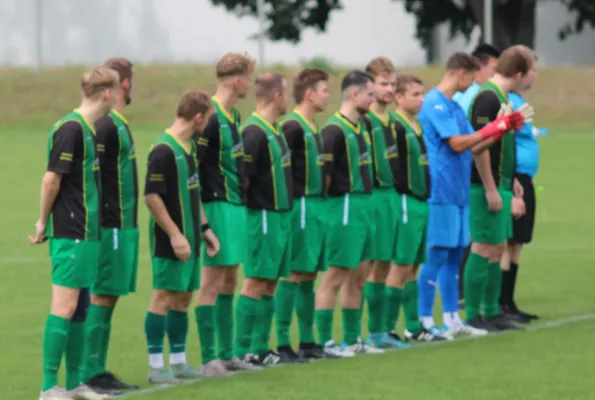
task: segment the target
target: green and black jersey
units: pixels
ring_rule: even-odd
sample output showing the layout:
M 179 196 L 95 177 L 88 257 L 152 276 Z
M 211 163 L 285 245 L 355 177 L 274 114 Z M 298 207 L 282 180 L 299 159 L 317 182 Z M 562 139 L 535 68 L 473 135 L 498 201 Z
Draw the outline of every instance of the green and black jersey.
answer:
M 489 148 L 491 163 L 492 174 L 496 185 L 508 190 L 512 190 L 513 186 L 514 175 L 516 167 L 516 149 L 514 132 L 509 131 L 502 139 L 498 141 Z M 496 119 L 502 103 L 509 103 L 508 95 L 492 81 L 489 81 L 481 86 L 478 93 L 470 107 L 469 113 L 469 117 L 471 124 L 476 131 L 480 129 L 488 123 Z M 482 184 L 481 178 L 474 163 L 473 167 L 471 181 L 474 184 Z
M 326 172 L 330 179 L 328 190 L 328 196 L 341 196 L 348 193 L 358 193 L 371 194 L 373 176 L 372 172 L 371 143 L 370 136 L 361 118 L 356 122 L 351 121 L 346 117 L 337 112 L 327 121 L 322 131 Z
M 399 165 L 397 158 L 397 147 L 396 140 L 395 123 L 393 119 L 390 115 L 382 116 L 370 111 L 365 115 L 362 118 L 367 129 L 370 133 L 374 176 L 374 186 L 381 188 L 394 188 L 396 184 L 396 177 Z
M 416 121 L 413 123 L 406 118 L 403 114 L 397 112 L 392 114 L 395 121 L 395 126 L 397 137 L 397 142 L 399 166 L 398 173 L 396 176 L 396 185 L 398 193 L 410 195 L 424 201 L 429 197 L 430 189 L 430 177 L 427 148 L 423 136 L 422 127 L 420 123 Z
M 272 125 L 257 113 L 253 113 L 247 120 L 242 130 L 244 145 L 246 168 L 246 175 L 249 180 L 247 192 L 247 208 L 256 210 L 261 209 L 281 211 L 291 210 L 293 206 L 293 189 L 290 152 L 284 136 L 279 131 L 277 127 Z
M 98 120 L 95 125 L 96 133 L 97 150 L 99 157 L 101 169 L 102 195 L 102 226 L 108 228 L 117 228 L 124 229 L 135 228 L 139 225 L 137 221 L 138 209 L 138 182 L 137 165 L 134 142 L 127 120 L 118 111 L 112 110 L 110 114 Z
M 296 199 L 305 196 L 322 196 L 324 193 L 324 167 L 323 144 L 321 135 L 318 131 L 317 125 L 310 123 L 299 111 L 295 110 L 287 116 L 281 125 L 282 130 L 287 142 L 291 155 L 291 163 L 293 186 L 293 194 Z
M 187 146 L 178 140 L 167 131 L 159 137 L 151 149 L 148 160 L 145 188 L 145 194 L 156 194 L 161 197 L 171 218 L 190 243 L 193 258 L 199 257 L 200 251 L 201 218 L 200 213 L 200 193 L 196 147 L 192 140 Z M 169 235 L 150 216 L 150 243 L 152 256 L 173 259 L 177 259 L 171 245 Z
M 84 240 L 100 240 L 100 213 L 101 193 L 100 166 L 96 151 L 95 134 L 95 128 L 84 116 L 75 110 L 58 121 L 51 130 L 48 142 L 48 162 L 47 171 L 54 172 L 61 175 L 60 189 L 52 208 L 45 236 L 59 238 L 68 238 Z
M 243 141 L 240 132 L 240 116 L 238 110 L 234 107 L 231 115 L 214 96 L 212 102 L 216 112 L 209 118 L 206 128 L 197 138 L 197 151 L 199 163 L 199 171 L 202 201 L 206 202 L 213 201 L 225 201 L 236 204 L 245 204 L 245 190 L 244 179 L 245 173 Z

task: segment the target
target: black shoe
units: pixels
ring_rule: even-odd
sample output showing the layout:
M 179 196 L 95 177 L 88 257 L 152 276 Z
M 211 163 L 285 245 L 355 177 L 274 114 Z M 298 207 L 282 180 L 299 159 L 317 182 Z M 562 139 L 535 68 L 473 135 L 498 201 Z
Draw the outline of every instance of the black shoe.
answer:
M 500 329 L 493 325 L 488 323 L 480 316 L 476 317 L 476 318 L 469 320 L 466 321 L 467 324 L 472 327 L 478 329 L 487 330 L 489 334 L 490 333 L 494 333 L 501 332 L 501 329 Z
M 281 363 L 293 364 L 300 363 L 306 363 L 310 361 L 297 353 L 289 346 L 283 346 L 278 348 L 277 353 L 281 359 Z
M 257 357 L 261 362 L 261 366 L 265 366 L 265 367 L 278 365 L 282 363 L 282 360 L 280 354 L 273 350 L 270 350 L 266 352 L 257 356 Z
M 301 357 L 310 360 L 315 360 L 327 358 L 325 353 L 322 349 L 322 347 L 314 343 L 301 343 L 298 353 Z
M 531 319 L 528 318 L 519 313 L 519 311 L 509 306 L 501 306 L 500 312 L 509 320 L 515 323 L 517 323 L 526 324 L 531 322 Z
M 523 311 L 519 310 L 519 309 L 514 302 L 509 306 L 512 311 L 523 318 L 530 320 L 535 320 L 539 319 L 539 316 L 535 314 L 527 313 Z
M 259 367 L 263 367 L 265 366 L 263 363 L 262 359 L 257 355 L 251 353 L 244 355 L 243 361 Z
M 395 340 L 405 343 L 407 340 L 400 337 L 397 332 L 393 330 L 388 333 L 389 336 Z
M 85 384 L 99 394 L 119 395 L 123 394 L 121 393 L 120 388 L 116 387 L 114 382 L 107 377 L 105 373 L 93 377 L 87 380 Z
M 112 373 L 108 371 L 107 371 L 105 372 L 104 373 L 105 379 L 111 381 L 116 389 L 139 389 L 140 387 L 139 385 L 126 383 L 120 380 L 117 376 Z
M 490 318 L 485 318 L 485 322 L 490 325 L 501 331 L 512 330 L 522 330 L 524 329 L 516 325 L 508 319 L 507 319 L 505 315 L 501 314 L 497 316 Z

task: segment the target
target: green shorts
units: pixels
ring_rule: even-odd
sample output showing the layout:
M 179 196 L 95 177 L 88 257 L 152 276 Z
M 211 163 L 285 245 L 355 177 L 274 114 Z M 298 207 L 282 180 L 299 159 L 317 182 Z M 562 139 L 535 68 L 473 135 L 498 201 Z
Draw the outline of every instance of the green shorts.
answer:
M 470 193 L 470 221 L 471 240 L 475 243 L 481 243 L 497 245 L 505 243 L 507 239 L 512 236 L 512 222 L 511 213 L 513 193 L 510 191 L 500 188 L 498 190 L 502 198 L 502 209 L 497 212 L 489 211 L 487 202 L 485 188 L 481 185 L 472 185 Z
M 123 296 L 136 291 L 136 286 L 138 266 L 139 238 L 139 232 L 137 228 L 129 229 L 107 228 L 102 228 L 101 253 L 96 279 L 91 289 L 91 294 L 114 296 Z
M 429 208 L 427 202 L 419 199 L 412 196 L 404 194 L 400 196 L 399 218 L 397 240 L 397 247 L 396 256 L 393 260 L 395 264 L 405 266 L 419 265 L 425 262 L 427 230 L 428 226 Z
M 62 238 L 50 238 L 49 243 L 50 257 L 52 265 L 52 284 L 77 289 L 86 288 L 90 288 L 95 281 L 99 263 L 100 247 L 100 241 L 86 241 L 78 239 Z
M 200 286 L 200 258 L 196 257 L 184 262 L 177 259 L 173 259 L 158 257 L 152 257 L 153 289 L 160 289 L 172 292 L 188 292 L 198 290 Z
M 203 240 L 201 247 L 201 264 L 204 266 L 235 266 L 244 262 L 246 251 L 246 210 L 245 206 L 222 201 L 214 201 L 212 202 L 202 203 L 203 209 L 211 228 L 217 237 L 220 243 L 220 250 L 214 257 L 210 257 L 207 253 L 206 244 Z
M 244 276 L 250 278 L 273 280 L 288 276 L 291 260 L 292 211 L 252 210 L 248 209 L 246 221 L 247 230 L 246 235 L 249 239 L 247 243 L 246 259 L 244 265 Z
M 327 234 L 327 266 L 356 269 L 361 261 L 373 260 L 373 243 L 375 234 L 372 209 L 374 205 L 373 195 L 350 193 L 343 196 L 331 197 L 327 198 L 327 219 L 328 223 Z
M 373 213 L 375 232 L 373 244 L 373 260 L 378 261 L 392 261 L 396 255 L 396 245 L 398 220 L 400 212 L 400 202 L 399 195 L 394 188 L 375 188 L 372 195 L 373 206 L 370 208 Z
M 325 247 L 325 234 L 327 222 L 326 207 L 325 199 L 321 197 L 302 197 L 295 200 L 292 212 L 292 232 L 291 257 L 290 272 L 314 273 L 326 270 Z

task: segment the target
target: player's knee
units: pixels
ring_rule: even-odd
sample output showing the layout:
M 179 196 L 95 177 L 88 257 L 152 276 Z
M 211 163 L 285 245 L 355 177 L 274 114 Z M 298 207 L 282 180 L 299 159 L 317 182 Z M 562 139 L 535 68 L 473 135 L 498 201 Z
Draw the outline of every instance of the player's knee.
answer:
M 276 291 L 277 285 L 278 282 L 275 280 L 270 280 L 265 283 L 263 295 L 268 296 L 274 296 Z
M 316 273 L 306 273 L 302 274 L 302 281 L 310 281 L 308 282 L 316 281 L 317 275 Z
M 369 282 L 381 283 L 385 282 L 389 273 L 390 265 L 386 262 L 376 262 L 368 277 Z
M 95 295 L 91 295 L 91 303 L 102 307 L 113 307 L 116 305 L 118 298 L 117 296 Z
M 266 289 L 266 283 L 264 280 L 252 278 L 246 278 L 243 283 L 242 288 L 242 294 L 248 296 L 248 297 L 259 298 L 263 295 Z
M 173 310 L 181 312 L 187 312 L 192 301 L 193 292 L 183 292 L 179 293 L 174 293 L 171 298 L 172 299 L 171 308 Z
M 471 248 L 471 252 L 480 256 L 483 258 L 491 259 L 493 256 L 492 254 L 493 250 L 493 246 L 488 244 L 482 243 L 472 243 Z
M 506 250 L 506 244 L 501 244 L 497 245 L 493 245 L 491 252 L 490 261 L 493 262 L 501 261 L 502 258 Z
M 71 319 L 77 309 L 78 301 L 79 303 L 80 290 L 64 287 L 54 286 L 53 291 L 51 310 L 51 314 L 67 319 Z
M 237 271 L 234 267 L 234 269 L 230 268 L 230 270 L 226 272 L 224 280 L 221 289 L 221 293 L 232 294 L 234 293 L 236 288 L 237 288 L 238 282 L 237 275 Z
M 167 290 L 155 289 L 152 294 L 149 307 L 150 311 L 159 314 L 166 314 L 173 306 L 173 294 Z
M 328 271 L 324 275 L 321 284 L 319 288 L 320 291 L 330 291 L 335 294 L 338 293 L 341 287 L 346 280 L 349 270 L 341 268 L 330 267 Z
M 85 288 L 80 290 L 79 296 L 75 310 L 71 319 L 72 322 L 85 322 L 87 314 L 90 303 L 90 298 L 89 289 Z
M 298 272 L 291 272 L 289 276 L 285 279 L 287 280 L 294 283 L 298 283 L 302 281 L 302 274 Z

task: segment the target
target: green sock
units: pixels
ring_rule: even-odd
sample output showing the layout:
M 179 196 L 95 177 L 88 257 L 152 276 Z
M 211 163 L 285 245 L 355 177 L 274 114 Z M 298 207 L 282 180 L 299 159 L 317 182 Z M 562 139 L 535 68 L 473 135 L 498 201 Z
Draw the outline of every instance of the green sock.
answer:
M 235 353 L 236 357 L 242 359 L 250 350 L 252 340 L 252 336 L 259 310 L 259 299 L 256 299 L 239 294 L 236 306 L 236 320 Z
M 342 320 L 343 324 L 344 340 L 345 344 L 350 345 L 357 343 L 361 329 L 361 307 L 356 309 L 342 309 Z M 360 326 L 358 329 L 358 324 Z
M 485 292 L 488 276 L 489 260 L 475 253 L 471 252 L 468 258 L 465 266 L 464 275 L 465 310 L 467 320 L 471 320 L 479 316 L 481 303 Z
M 488 277 L 486 287 L 484 294 L 484 311 L 486 319 L 498 316 L 500 312 L 499 298 L 500 298 L 502 279 L 502 272 L 499 261 L 489 264 L 488 269 Z
M 147 339 L 148 353 L 151 354 L 163 354 L 164 340 L 166 328 L 166 316 L 147 312 L 145 319 L 145 334 Z
M 385 303 L 384 322 L 384 331 L 389 332 L 395 329 L 398 320 L 403 299 L 403 290 L 404 289 L 390 286 L 386 286 L 385 291 L 385 295 L 384 299 Z
M 290 330 L 294 308 L 294 301 L 298 285 L 297 283 L 286 280 L 280 280 L 276 290 L 274 302 L 275 312 L 274 310 L 277 341 L 278 347 L 290 346 Z
M 43 347 L 42 351 L 43 367 L 43 378 L 42 391 L 48 390 L 57 385 L 58 377 L 58 373 L 62 358 L 65 352 L 71 323 L 70 320 L 49 313 L 46 321 L 43 338 Z
M 314 331 L 314 312 L 315 304 L 314 281 L 301 281 L 298 287 L 295 307 L 298 321 L 299 337 L 300 343 L 309 344 L 315 344 Z
M 85 380 L 83 377 L 83 358 L 86 347 L 92 344 L 88 342 L 85 344 L 85 322 L 71 322 L 65 354 L 66 374 L 66 390 L 71 390 L 77 387 Z
M 234 313 L 233 304 L 234 294 L 226 294 L 222 293 L 218 295 L 215 308 L 216 330 L 219 359 L 224 360 L 230 360 L 233 356 L 234 321 Z
M 105 307 L 93 304 L 90 304 L 86 318 L 85 325 L 86 346 L 84 347 L 85 351 L 84 359 L 84 381 L 98 375 L 105 371 L 100 371 L 99 362 L 105 335 L 105 324 L 110 312 L 110 308 Z
M 269 351 L 269 344 L 273 318 L 274 314 L 274 298 L 271 296 L 261 296 L 259 303 L 259 315 L 256 322 L 253 333 L 252 352 L 258 355 Z
M 368 330 L 370 334 L 383 333 L 383 322 L 384 307 L 385 287 L 385 283 L 370 282 L 366 282 L 364 289 L 364 294 L 368 304 Z
M 167 315 L 167 333 L 169 344 L 170 354 L 176 354 L 185 353 L 187 335 L 189 327 L 188 324 L 188 313 L 170 310 Z
M 200 346 L 201 346 L 202 364 L 205 364 L 216 359 L 215 334 L 215 325 L 214 306 L 208 305 L 203 305 L 195 308 L 195 313 L 198 330 Z
M 419 317 L 418 304 L 418 280 L 406 282 L 403 292 L 403 306 L 405 317 L 405 323 L 407 331 L 415 334 L 422 330 L 422 325 Z
M 98 364 L 98 368 L 100 374 L 106 371 L 107 355 L 108 355 L 109 345 L 111 330 L 111 322 L 113 314 L 114 307 L 109 307 L 106 316 L 105 315 L 104 328 L 99 355 Z
M 324 309 L 320 310 L 315 310 L 315 315 L 316 325 L 318 332 L 318 343 L 323 347 L 328 341 L 332 340 L 333 329 L 334 315 L 334 309 Z

